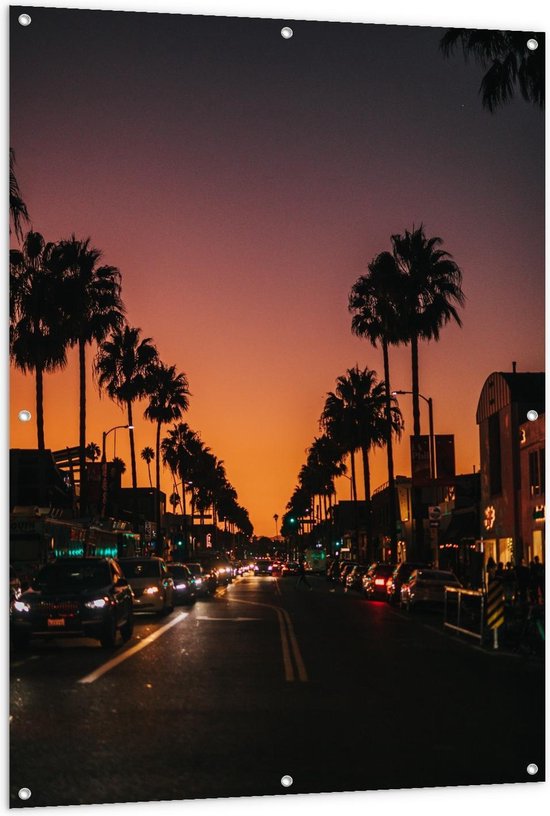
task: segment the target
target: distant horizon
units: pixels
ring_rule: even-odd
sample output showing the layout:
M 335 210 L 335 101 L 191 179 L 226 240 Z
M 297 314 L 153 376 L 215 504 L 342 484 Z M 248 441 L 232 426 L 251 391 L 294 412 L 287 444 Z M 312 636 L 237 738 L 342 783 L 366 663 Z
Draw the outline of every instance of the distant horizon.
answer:
M 15 149 L 17 177 L 35 229 L 54 242 L 73 233 L 103 250 L 104 262 L 120 267 L 128 322 L 153 339 L 163 361 L 188 375 L 191 409 L 182 417 L 222 461 L 258 536 L 275 536 L 274 513 L 282 517 L 313 438 L 320 434 L 318 422 L 326 395 L 349 367 L 367 365 L 383 377 L 382 351 L 351 334 L 347 300 L 350 288 L 376 254 L 390 248 L 390 236 L 423 223 L 428 236 L 438 235 L 463 272 L 463 326 L 444 326 L 439 343 L 420 344 L 420 392 L 433 398 L 436 434 L 455 434 L 457 474 L 479 470 L 479 446 L 475 412 L 483 383 L 494 371 L 544 372 L 544 132 L 544 115 L 518 97 L 492 115 L 482 108 L 478 92 L 481 68 L 458 54 L 445 60 L 437 47 L 444 29 L 298 22 L 292 40 L 284 42 L 271 21 L 172 15 L 121 14 L 36 8 L 28 31 L 17 26 L 12 8 L 11 145 Z M 67 369 L 44 377 L 45 442 L 51 450 L 78 445 L 78 369 L 75 350 L 69 351 Z M 34 378 L 10 368 L 11 447 L 36 448 Z M 91 373 L 92 354 L 88 348 L 87 442 L 101 443 L 102 432 L 125 421 L 125 414 L 96 388 Z M 147 469 L 139 454 L 144 446 L 154 447 L 155 425 L 142 419 L 143 403 L 134 407 L 138 483 L 147 488 Z M 391 390 L 411 390 L 410 347 L 390 347 Z M 411 396 L 398 398 L 405 421 L 403 440 L 395 447 L 395 471 L 410 473 Z M 388 481 L 384 449 L 372 453 L 372 490 Z M 128 434 L 117 432 L 117 454 L 127 463 L 122 486 L 131 486 Z M 337 499 L 349 500 L 349 481 L 337 480 Z M 32 411 L 33 421 L 23 424 L 16 418 L 22 407 Z M 173 490 L 167 471 L 160 485 L 168 497 Z M 421 404 L 423 434 L 429 426 Z M 112 459 L 113 434 L 106 449 Z

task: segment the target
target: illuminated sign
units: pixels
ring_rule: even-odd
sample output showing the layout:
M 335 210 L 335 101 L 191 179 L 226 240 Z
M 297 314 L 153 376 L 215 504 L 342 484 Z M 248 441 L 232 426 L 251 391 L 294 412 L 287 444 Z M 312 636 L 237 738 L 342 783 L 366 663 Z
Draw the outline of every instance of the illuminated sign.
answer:
M 545 505 L 536 505 L 533 510 L 533 520 L 544 521 L 545 519 Z
M 496 515 L 495 508 L 492 506 L 488 506 L 484 512 L 484 525 L 485 529 L 489 530 L 493 529 L 495 523 Z

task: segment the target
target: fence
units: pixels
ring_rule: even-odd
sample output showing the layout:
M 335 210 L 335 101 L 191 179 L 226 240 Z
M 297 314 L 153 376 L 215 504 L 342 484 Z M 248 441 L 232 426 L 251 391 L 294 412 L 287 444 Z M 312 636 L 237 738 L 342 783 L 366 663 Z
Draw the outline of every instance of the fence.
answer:
M 482 642 L 484 629 L 485 607 L 485 596 L 481 590 L 472 590 L 447 586 L 445 590 L 444 619 L 444 626 L 450 629 L 475 638 Z

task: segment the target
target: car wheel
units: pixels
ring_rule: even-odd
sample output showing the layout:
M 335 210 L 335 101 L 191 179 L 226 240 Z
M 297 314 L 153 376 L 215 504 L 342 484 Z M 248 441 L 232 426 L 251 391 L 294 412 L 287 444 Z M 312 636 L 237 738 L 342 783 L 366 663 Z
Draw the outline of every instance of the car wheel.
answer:
M 134 628 L 133 613 L 131 610 L 128 614 L 127 622 L 120 627 L 121 636 L 124 643 L 128 642 L 132 638 Z
M 103 631 L 100 637 L 100 643 L 103 648 L 110 648 L 116 645 L 116 638 L 117 632 L 116 623 L 112 615 L 104 625 Z

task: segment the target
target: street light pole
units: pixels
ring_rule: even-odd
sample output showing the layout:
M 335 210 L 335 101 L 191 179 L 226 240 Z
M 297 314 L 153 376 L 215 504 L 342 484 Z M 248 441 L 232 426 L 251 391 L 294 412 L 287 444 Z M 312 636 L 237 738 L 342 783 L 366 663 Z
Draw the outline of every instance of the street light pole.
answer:
M 112 432 L 122 428 L 130 430 L 133 430 L 134 426 L 126 424 L 124 425 L 117 425 L 102 433 L 102 457 L 101 461 L 102 465 L 102 499 L 101 516 L 104 517 L 106 512 L 107 494 L 107 477 L 106 444 L 107 436 Z

